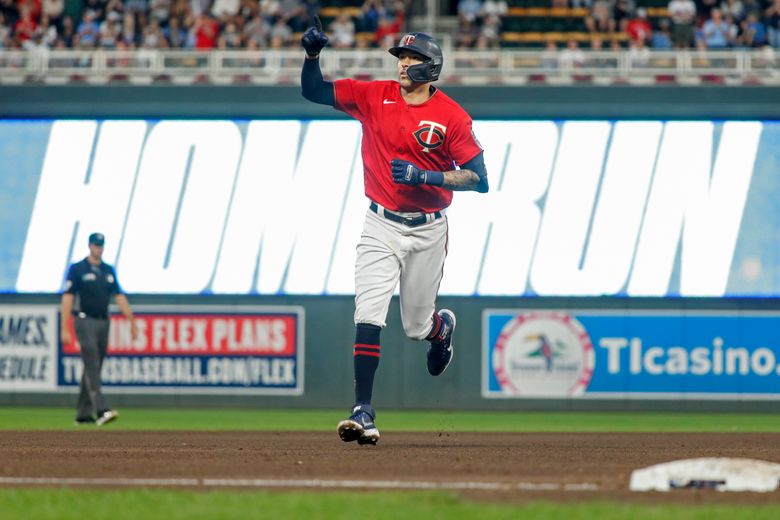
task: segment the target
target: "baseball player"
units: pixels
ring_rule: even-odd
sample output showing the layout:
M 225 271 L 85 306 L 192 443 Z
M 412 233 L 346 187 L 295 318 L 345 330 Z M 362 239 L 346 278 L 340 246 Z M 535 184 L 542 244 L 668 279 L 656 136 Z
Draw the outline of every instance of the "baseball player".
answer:
M 374 376 L 380 360 L 380 332 L 384 327 L 390 300 L 399 283 L 401 318 L 406 335 L 412 339 L 429 341 L 427 368 L 433 377 L 442 374 L 451 362 L 453 354 L 452 338 L 456 323 L 454 312 L 446 309 L 436 312 L 435 304 L 447 250 L 448 223 L 446 213 L 455 191 L 489 191 L 482 149 L 472 130 L 472 120 L 460 106 L 431 83 L 439 78 L 443 63 L 442 51 L 435 39 L 424 33 L 408 33 L 389 52 L 397 57 L 398 81 L 357 81 L 347 78 L 328 83 L 323 80 L 318 58 L 328 39 L 316 17 L 315 26 L 308 29 L 301 38 L 306 54 L 301 77 L 303 97 L 313 102 L 332 106 L 359 120 L 363 127 L 362 150 L 365 192 L 370 201 L 357 251 L 355 282 L 356 294 L 354 360 L 355 404 L 348 418 L 338 423 L 337 432 L 343 441 L 374 445 L 380 437 L 371 403 Z
M 116 411 L 109 409 L 101 390 L 101 369 L 107 352 L 110 322 L 108 309 L 110 296 L 114 296 L 116 302 L 125 317 L 131 324 L 131 334 L 134 341 L 139 332 L 127 299 L 120 289 L 114 268 L 102 261 L 102 257 L 105 239 L 102 233 L 92 233 L 89 237 L 89 256 L 70 266 L 61 302 L 61 340 L 64 345 L 70 344 L 72 340 L 69 325 L 72 314 L 75 330 L 79 341 L 84 369 L 80 385 L 76 418 L 76 425 L 104 425 L 116 419 L 119 415 Z

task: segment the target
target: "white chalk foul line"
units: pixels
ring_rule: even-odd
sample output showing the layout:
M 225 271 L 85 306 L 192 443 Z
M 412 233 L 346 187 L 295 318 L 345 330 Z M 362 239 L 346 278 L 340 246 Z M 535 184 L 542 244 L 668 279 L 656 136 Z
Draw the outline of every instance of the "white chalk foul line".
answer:
M 471 490 L 496 491 L 596 491 L 600 488 L 594 483 L 562 483 L 528 482 L 507 483 L 501 482 L 447 482 L 380 480 L 341 480 L 307 479 L 296 480 L 258 479 L 174 478 L 89 478 L 67 477 L 62 478 L 52 477 L 0 477 L 0 485 L 86 486 L 135 487 L 212 487 L 235 488 L 308 488 L 331 489 L 391 489 L 414 490 Z

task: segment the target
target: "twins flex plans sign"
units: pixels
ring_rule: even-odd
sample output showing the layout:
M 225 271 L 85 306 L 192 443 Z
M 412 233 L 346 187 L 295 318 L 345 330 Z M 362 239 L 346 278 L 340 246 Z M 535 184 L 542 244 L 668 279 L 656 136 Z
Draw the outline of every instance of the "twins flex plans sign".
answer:
M 780 399 L 780 342 L 776 333 L 780 328 L 780 315 L 767 313 L 686 313 L 636 312 L 632 313 L 486 310 L 483 315 L 483 363 L 482 396 L 487 397 L 510 398 L 579 398 L 760 399 Z
M 185 393 L 234 393 L 300 395 L 303 391 L 303 310 L 297 307 L 221 309 L 217 308 L 182 310 L 178 307 L 146 307 L 138 310 L 135 315 L 140 334 L 132 340 L 130 323 L 120 315 L 112 315 L 108 352 L 102 371 L 103 386 L 143 392 L 175 391 Z M 80 381 L 83 367 L 78 342 L 61 347 L 58 368 L 58 386 L 63 387 L 77 387 Z

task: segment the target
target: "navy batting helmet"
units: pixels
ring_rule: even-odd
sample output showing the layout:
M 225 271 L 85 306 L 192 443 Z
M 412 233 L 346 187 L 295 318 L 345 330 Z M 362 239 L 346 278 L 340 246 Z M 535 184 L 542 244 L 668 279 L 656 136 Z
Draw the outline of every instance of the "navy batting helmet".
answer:
M 406 34 L 402 37 L 398 45 L 391 48 L 389 52 L 398 58 L 401 51 L 410 51 L 422 57 L 423 63 L 411 66 L 407 69 L 407 73 L 410 79 L 416 82 L 427 82 L 436 81 L 439 77 L 443 64 L 443 57 L 442 50 L 438 42 L 434 38 L 427 34 L 419 32 L 414 32 Z

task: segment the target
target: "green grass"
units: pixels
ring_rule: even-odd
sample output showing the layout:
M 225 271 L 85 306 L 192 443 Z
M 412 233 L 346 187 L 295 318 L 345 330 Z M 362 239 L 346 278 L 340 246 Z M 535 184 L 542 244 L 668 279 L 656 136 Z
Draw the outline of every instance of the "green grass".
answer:
M 375 520 L 391 519 L 464 520 L 520 519 L 575 520 L 597 519 L 602 520 L 697 520 L 762 520 L 777 519 L 780 514 L 780 506 L 722 505 L 718 506 L 706 505 L 692 506 L 664 505 L 642 506 L 596 502 L 561 504 L 542 502 L 509 505 L 469 502 L 450 494 L 417 492 L 413 493 L 347 493 L 343 492 L 303 494 L 299 493 L 241 492 L 236 493 L 147 490 L 104 491 L 0 489 L 0 509 L 3 519 L 68 520 L 84 520 L 93 519 L 130 520 L 163 518 L 167 520 L 229 519 L 244 520 L 256 518 L 281 519 L 328 519 L 360 517 Z
M 398 431 L 590 432 L 780 432 L 780 414 L 698 413 L 546 412 L 456 412 L 444 410 L 426 411 L 380 411 L 377 421 L 383 429 Z M 345 410 L 288 410 L 214 409 L 147 409 L 126 408 L 120 410 L 120 419 L 109 427 L 113 430 L 137 431 L 142 430 L 255 430 L 260 431 L 289 430 L 332 431 Z M 54 430 L 72 428 L 74 410 L 68 408 L 0 407 L 0 430 Z

